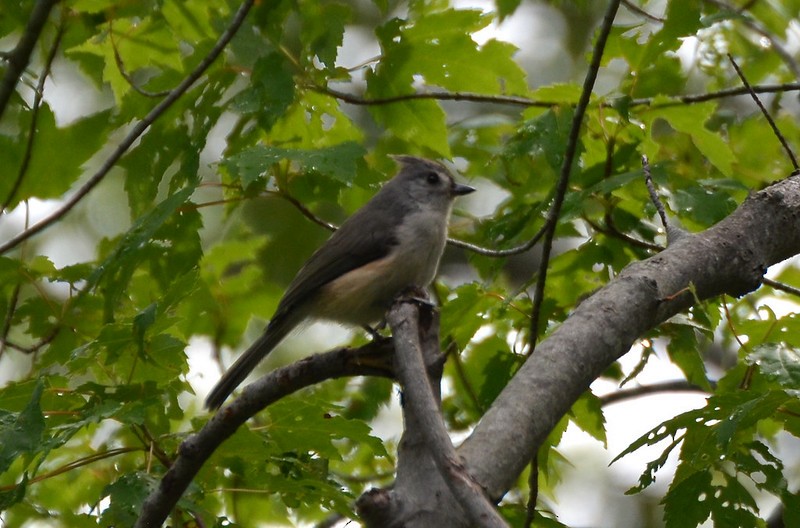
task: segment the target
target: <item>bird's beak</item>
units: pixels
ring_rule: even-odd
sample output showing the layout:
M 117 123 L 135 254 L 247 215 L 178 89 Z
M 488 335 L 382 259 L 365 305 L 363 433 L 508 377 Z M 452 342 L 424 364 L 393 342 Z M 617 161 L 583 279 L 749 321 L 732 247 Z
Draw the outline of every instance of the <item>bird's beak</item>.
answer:
M 473 187 L 466 185 L 455 183 L 452 188 L 452 194 L 455 196 L 460 196 L 468 194 L 474 192 L 476 189 Z

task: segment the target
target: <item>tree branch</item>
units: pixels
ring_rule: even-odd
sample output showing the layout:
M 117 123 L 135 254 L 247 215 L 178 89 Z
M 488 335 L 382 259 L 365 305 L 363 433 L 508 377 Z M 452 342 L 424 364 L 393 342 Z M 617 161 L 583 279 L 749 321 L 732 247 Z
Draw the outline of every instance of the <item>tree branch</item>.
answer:
M 558 220 L 567 190 L 573 163 L 576 153 L 583 119 L 589 104 L 595 81 L 599 71 L 604 50 L 621 0 L 612 0 L 609 5 L 602 21 L 594 48 L 592 52 L 592 59 L 585 78 L 579 101 L 576 107 L 567 141 L 559 178 L 556 187 L 553 202 L 548 212 L 545 225 L 540 264 L 533 297 L 533 303 L 531 319 L 531 352 L 535 349 L 551 251 Z
M 403 299 L 394 305 L 387 315 L 387 321 L 391 329 L 395 346 L 397 377 L 404 391 L 404 413 L 411 416 L 406 417 L 407 431 L 413 427 L 423 440 L 422 448 L 430 454 L 439 473 L 457 501 L 466 513 L 472 525 L 490 528 L 507 526 L 481 487 L 469 474 L 452 445 L 441 413 L 440 406 L 434 395 L 424 362 L 419 326 L 427 325 L 438 329 L 438 315 L 435 316 L 431 307 L 420 307 L 418 302 Z M 428 357 L 440 354 L 438 339 L 429 338 L 426 347 Z M 438 332 L 434 330 L 434 335 L 438 338 Z M 420 323 L 421 318 L 429 321 Z M 438 387 L 439 378 L 435 379 Z
M 459 450 L 471 472 L 496 500 L 511 486 L 557 422 L 588 387 L 610 364 L 627 352 L 636 339 L 668 318 L 692 305 L 696 297 L 687 290 L 691 284 L 700 300 L 726 293 L 739 297 L 757 288 L 767 267 L 800 252 L 800 177 L 792 176 L 751 196 L 729 217 L 704 232 L 685 236 L 657 255 L 628 266 L 613 280 L 578 306 L 569 318 L 542 343 L 500 394 Z
M 7 66 L 5 73 L 0 83 L 0 117 L 1 119 L 22 74 L 29 63 L 32 52 L 53 7 L 57 4 L 60 0 L 38 0 L 34 6 L 24 32 L 14 49 L 5 55 Z
M 90 191 L 100 183 L 125 153 L 142 134 L 200 78 L 222 52 L 241 26 L 255 0 L 244 0 L 235 14 L 231 22 L 208 53 L 183 81 L 179 84 L 140 121 L 136 124 L 99 168 L 59 209 L 13 238 L 0 246 L 0 256 L 30 238 L 58 221 L 80 202 Z
M 53 42 L 47 56 L 35 90 L 33 102 L 30 115 L 30 124 L 25 148 L 20 166 L 17 172 L 17 176 L 11 189 L 5 200 L 0 207 L 0 213 L 4 212 L 13 201 L 27 173 L 33 151 L 38 125 L 38 118 L 44 91 L 45 83 L 50 74 L 53 61 L 60 46 L 64 31 L 64 23 L 62 19 Z
M 618 390 L 599 397 L 600 402 L 602 407 L 608 405 L 639 397 L 668 392 L 694 392 L 707 394 L 706 390 L 683 379 L 668 381 Z
M 390 339 L 372 342 L 358 349 L 342 348 L 309 357 L 282 368 L 273 371 L 246 387 L 239 398 L 216 413 L 199 432 L 186 439 L 181 445 L 175 462 L 163 477 L 159 485 L 144 502 L 140 516 L 135 526 L 139 528 L 153 528 L 160 527 L 204 463 L 223 442 L 251 417 L 270 404 L 305 387 L 330 379 L 351 376 L 367 375 L 392 377 L 392 347 Z

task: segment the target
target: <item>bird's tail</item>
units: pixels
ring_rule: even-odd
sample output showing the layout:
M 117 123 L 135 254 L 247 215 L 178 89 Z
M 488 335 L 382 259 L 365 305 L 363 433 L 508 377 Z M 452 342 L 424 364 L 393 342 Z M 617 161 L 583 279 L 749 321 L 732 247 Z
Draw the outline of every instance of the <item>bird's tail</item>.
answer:
M 205 407 L 210 410 L 218 409 L 227 398 L 244 380 L 262 359 L 266 357 L 283 339 L 294 327 L 297 322 L 285 317 L 274 318 L 270 323 L 265 331 L 234 363 L 223 375 L 206 399 Z

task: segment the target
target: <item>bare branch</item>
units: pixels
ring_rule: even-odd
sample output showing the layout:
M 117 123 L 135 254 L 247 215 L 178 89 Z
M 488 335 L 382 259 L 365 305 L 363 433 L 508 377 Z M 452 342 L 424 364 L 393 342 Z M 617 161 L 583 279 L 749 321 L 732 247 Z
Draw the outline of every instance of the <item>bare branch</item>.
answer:
M 88 193 L 102 181 L 111 169 L 143 133 L 196 82 L 217 58 L 240 28 L 255 0 L 244 0 L 235 14 L 231 22 L 208 53 L 184 80 L 180 83 L 140 121 L 136 124 L 96 172 L 58 209 L 53 213 L 0 246 L 0 254 L 4 254 L 26 240 L 37 234 L 58 221 L 80 202 Z
M 360 106 L 373 106 L 390 104 L 414 100 L 426 100 L 424 99 L 459 101 L 508 105 L 528 107 L 542 107 L 546 108 L 561 104 L 557 102 L 537 101 L 525 97 L 517 96 L 487 95 L 464 92 L 446 92 L 442 91 L 413 93 L 377 98 L 367 98 L 318 85 L 304 85 L 305 88 L 330 96 L 349 104 Z
M 727 56 L 745 87 L 769 124 L 773 132 L 782 146 L 791 162 L 795 172 L 800 170 L 795 156 L 788 143 L 771 116 L 755 93 L 752 89 L 744 74 L 730 53 Z
M 800 297 L 800 289 L 768 278 L 764 277 L 762 281 L 765 285 L 772 287 L 773 289 L 781 291 Z
M 548 212 L 545 224 L 541 259 L 534 291 L 531 321 L 531 339 L 530 354 L 535 350 L 549 262 L 557 224 L 568 186 L 571 171 L 576 153 L 583 119 L 589 104 L 595 81 L 599 71 L 604 50 L 621 0 L 612 0 L 609 4 L 600 27 L 595 45 L 592 54 L 592 59 L 587 72 L 579 101 L 576 107 L 565 150 L 564 157 L 552 204 Z
M 667 392 L 690 392 L 707 393 L 706 390 L 685 380 L 675 380 L 623 389 L 599 397 L 602 406 L 610 405 L 631 399 L 646 396 Z
M 13 201 L 27 173 L 32 155 L 38 124 L 38 119 L 45 83 L 50 74 L 52 65 L 61 42 L 64 31 L 64 22 L 62 18 L 54 40 L 51 46 L 46 59 L 35 90 L 30 122 L 25 149 L 19 169 L 15 180 L 10 191 L 2 205 L 0 205 L 0 214 L 2 214 Z
M 245 388 L 241 396 L 215 414 L 200 431 L 186 439 L 180 446 L 178 455 L 174 463 L 163 477 L 157 489 L 150 494 L 143 504 L 140 516 L 135 526 L 141 528 L 161 526 L 203 464 L 223 442 L 251 417 L 267 406 L 303 388 L 330 379 L 359 375 L 392 376 L 392 346 L 390 340 L 374 341 L 358 349 L 342 348 L 312 356 L 271 372 Z
M 656 244 L 633 237 L 619 230 L 613 220 L 612 214 L 606 214 L 604 218 L 605 226 L 599 224 L 588 218 L 583 217 L 583 220 L 593 229 L 598 232 L 621 240 L 633 246 L 652 251 L 660 251 L 664 249 L 661 245 Z
M 634 4 L 629 0 L 622 0 L 622 5 L 632 12 L 654 22 L 663 23 L 665 20 L 646 11 L 638 6 Z
M 546 108 L 563 105 L 562 101 L 542 101 L 520 96 L 508 96 L 490 95 L 462 92 L 424 92 L 372 99 L 315 85 L 310 85 L 306 88 L 334 97 L 346 103 L 360 106 L 381 105 L 419 99 L 436 100 L 445 100 L 527 107 L 539 107 Z M 661 95 L 658 102 L 654 102 L 654 98 L 647 97 L 631 99 L 628 104 L 629 107 L 646 106 L 653 108 L 663 108 L 688 104 L 692 104 L 749 94 L 748 90 L 742 87 L 736 87 L 700 94 L 691 94 L 673 97 L 667 100 Z M 800 91 L 800 82 L 778 84 L 758 85 L 751 87 L 755 93 L 780 93 L 796 91 Z M 602 107 L 613 106 L 613 101 L 600 101 L 597 106 Z
M 124 62 L 119 52 L 114 35 L 112 22 L 110 19 L 108 23 L 109 29 L 109 37 L 115 60 L 118 70 L 121 75 L 128 83 L 134 91 L 146 97 L 155 98 L 165 97 L 170 94 L 170 90 L 165 90 L 157 92 L 151 92 L 140 87 L 134 80 L 125 67 Z
M 30 57 L 52 9 L 60 0 L 38 0 L 34 6 L 26 27 L 14 50 L 5 54 L 4 59 L 8 64 L 0 84 L 0 119 L 2 117 L 10 99 L 22 74 L 30 61 Z

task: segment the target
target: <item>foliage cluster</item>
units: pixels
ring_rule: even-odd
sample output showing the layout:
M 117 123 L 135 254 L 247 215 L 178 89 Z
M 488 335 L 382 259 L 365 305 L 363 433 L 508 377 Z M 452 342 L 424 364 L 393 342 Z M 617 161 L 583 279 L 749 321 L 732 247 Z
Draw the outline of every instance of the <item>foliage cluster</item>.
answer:
M 1 360 L 22 370 L 0 390 L 0 509 L 8 527 L 37 519 L 55 526 L 129 526 L 185 436 L 208 420 L 194 395 L 187 346 L 204 337 L 219 360 L 252 340 L 249 322 L 268 318 L 291 275 L 327 234 L 309 215 L 336 223 L 363 203 L 394 168 L 389 154 L 404 153 L 455 160 L 462 177 L 502 197 L 489 215 L 477 217 L 466 206 L 455 213 L 452 236 L 484 247 L 503 249 L 522 245 L 542 228 L 555 191 L 593 30 L 568 24 L 574 14 L 596 26 L 605 6 L 594 2 L 552 1 L 549 13 L 564 15 L 571 39 L 584 43 L 573 56 L 577 72 L 555 84 L 539 85 L 535 72 L 526 73 L 512 44 L 476 34 L 520 13 L 520 0 L 497 0 L 494 12 L 451 6 L 447 0 L 375 1 L 266 0 L 256 3 L 221 57 L 130 146 L 94 195 L 127 219 L 108 232 L 87 198 L 44 234 L 4 248 L 0 260 Z M 529 353 L 581 301 L 631 262 L 646 258 L 663 243 L 641 175 L 641 155 L 648 155 L 669 212 L 691 231 L 706 229 L 729 214 L 748 194 L 790 174 L 792 167 L 763 117 L 748 102 L 717 93 L 741 85 L 725 54 L 734 56 L 752 85 L 781 85 L 764 99 L 787 140 L 800 146 L 796 98 L 797 63 L 780 51 L 800 12 L 799 1 L 748 2 L 744 11 L 723 2 L 671 0 L 662 13 L 646 13 L 656 2 L 625 2 L 603 53 L 604 89 L 597 88 L 588 107 L 561 213 L 537 329 L 531 329 L 531 287 L 538 277 L 532 252 L 510 258 L 454 252 L 447 261 L 468 266 L 471 279 L 463 284 L 438 282 L 444 344 L 450 351 L 444 413 L 453 432 L 474 425 Z M 0 196 L 5 210 L 20 212 L 42 200 L 63 199 L 85 185 L 127 133 L 208 55 L 240 6 L 232 0 L 73 0 L 54 7 L 38 42 L 38 54 L 3 112 L 0 133 Z M 647 466 L 635 492 L 648 486 L 670 450 L 680 449 L 680 465 L 663 503 L 666 526 L 695 526 L 710 517 L 720 526 L 764 526 L 756 499 L 763 491 L 783 501 L 786 525 L 800 526 L 800 500 L 787 480 L 787 463 L 772 451 L 778 434 L 800 434 L 797 318 L 767 308 L 782 292 L 764 288 L 744 298 L 710 300 L 642 337 L 679 366 L 689 382 L 711 393 L 706 407 L 675 417 L 632 444 L 621 456 L 644 445 L 667 441 L 667 452 Z M 203 469 L 175 513 L 176 525 L 187 519 L 316 522 L 334 513 L 352 517 L 353 500 L 368 487 L 391 480 L 395 445 L 376 438 L 368 425 L 395 395 L 385 379 L 334 380 L 272 406 L 232 437 Z M 554 432 L 540 455 L 540 505 L 555 496 L 563 461 L 557 446 L 569 422 L 605 443 L 601 400 L 588 391 Z M 32 88 L 49 72 L 48 56 L 95 87 L 98 103 L 87 113 L 65 123 L 54 100 L 34 98 Z M 40 241 L 77 232 L 91 242 L 96 254 L 75 263 L 56 266 Z M 16 43 L 31 15 L 31 2 L 7 2 L 0 17 L 0 37 Z M 339 52 L 354 32 L 380 52 L 365 64 L 346 64 Z M 509 520 L 524 519 L 526 480 L 522 478 L 502 507 Z M 623 385 L 637 376 L 615 364 L 605 375 Z M 709 365 L 713 345 L 723 349 L 733 366 Z M 788 266 L 779 279 L 800 287 L 797 269 Z M 9 236 L 10 215 L 0 219 L 4 238 Z M 122 188 L 125 202 L 112 202 L 115 188 Z

